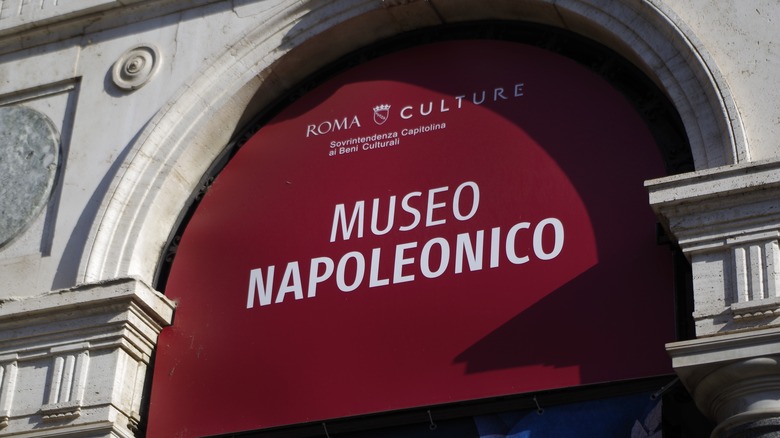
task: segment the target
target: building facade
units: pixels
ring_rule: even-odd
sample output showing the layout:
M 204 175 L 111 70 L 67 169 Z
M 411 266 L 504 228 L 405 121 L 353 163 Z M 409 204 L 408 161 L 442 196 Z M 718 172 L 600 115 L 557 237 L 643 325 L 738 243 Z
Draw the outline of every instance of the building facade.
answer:
M 721 2 L 662 0 L 625 1 L 379 0 L 194 0 L 185 2 L 170 0 L 7 0 L 0 2 L 0 121 L 2 125 L 0 211 L 0 436 L 139 436 L 144 433 L 153 358 L 159 333 L 176 322 L 176 302 L 162 293 L 188 212 L 232 153 L 231 147 L 256 120 L 306 94 L 306 82 L 337 65 L 383 43 L 415 33 L 421 42 L 454 27 L 476 25 L 481 29 L 514 27 L 575 36 L 602 46 L 654 84 L 671 106 L 684 134 L 687 159 L 667 176 L 646 181 L 647 206 L 654 210 L 667 238 L 680 248 L 691 268 L 692 290 L 682 292 L 681 302 L 690 301 L 691 330 L 666 346 L 673 369 L 701 412 L 713 422 L 716 437 L 775 436 L 780 433 L 780 330 L 780 256 L 778 214 L 780 111 L 775 81 L 780 65 L 777 43 L 780 5 L 772 1 Z M 617 167 L 636 158 L 630 153 L 604 158 Z

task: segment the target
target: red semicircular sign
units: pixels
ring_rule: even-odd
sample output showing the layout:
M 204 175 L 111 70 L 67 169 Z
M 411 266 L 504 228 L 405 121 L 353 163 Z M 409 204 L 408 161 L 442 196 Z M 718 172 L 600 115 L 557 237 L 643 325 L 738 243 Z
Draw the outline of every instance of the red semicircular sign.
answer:
M 480 40 L 443 42 L 407 49 L 364 63 L 317 87 L 271 120 L 242 147 L 217 178 L 188 225 L 170 273 L 167 294 L 178 302 L 174 324 L 160 335 L 150 409 L 149 436 L 197 436 L 251 430 L 407 408 L 662 374 L 670 371 L 663 344 L 673 339 L 672 280 L 669 250 L 655 245 L 655 219 L 648 207 L 642 181 L 662 175 L 662 162 L 649 129 L 627 100 L 599 76 L 561 55 L 518 43 Z

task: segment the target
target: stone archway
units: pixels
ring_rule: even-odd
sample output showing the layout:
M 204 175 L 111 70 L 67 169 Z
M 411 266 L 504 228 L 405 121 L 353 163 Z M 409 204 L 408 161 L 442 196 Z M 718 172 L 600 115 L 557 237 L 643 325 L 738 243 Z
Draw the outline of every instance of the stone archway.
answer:
M 165 244 L 200 181 L 212 163 L 222 155 L 229 140 L 250 115 L 268 105 L 302 78 L 352 50 L 409 30 L 449 23 L 490 19 L 529 21 L 565 28 L 605 44 L 635 64 L 667 94 L 683 119 L 697 170 L 749 160 L 749 156 L 738 113 L 725 84 L 703 46 L 670 10 L 662 10 L 645 1 L 638 5 L 602 0 L 538 1 L 521 3 L 503 0 L 449 0 L 403 1 L 347 0 L 332 2 L 312 0 L 274 9 L 266 22 L 237 39 L 233 46 L 209 62 L 197 78 L 179 91 L 148 125 L 128 155 L 101 208 L 80 266 L 79 281 L 86 282 L 133 276 L 151 285 Z

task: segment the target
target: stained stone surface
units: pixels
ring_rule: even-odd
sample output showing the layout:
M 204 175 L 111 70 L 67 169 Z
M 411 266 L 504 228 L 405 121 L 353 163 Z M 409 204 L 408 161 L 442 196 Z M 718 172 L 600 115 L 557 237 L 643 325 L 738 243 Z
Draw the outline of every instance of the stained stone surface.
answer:
M 0 249 L 24 230 L 36 217 L 47 203 L 53 188 L 59 162 L 59 135 L 53 123 L 44 115 L 32 109 L 20 106 L 0 108 Z

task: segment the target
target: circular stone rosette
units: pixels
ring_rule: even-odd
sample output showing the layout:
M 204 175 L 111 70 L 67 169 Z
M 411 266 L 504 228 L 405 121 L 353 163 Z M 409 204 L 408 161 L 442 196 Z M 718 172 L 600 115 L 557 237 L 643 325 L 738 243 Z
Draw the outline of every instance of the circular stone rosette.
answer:
M 40 213 L 49 201 L 55 183 L 59 162 L 59 135 L 53 123 L 44 115 L 30 108 L 17 106 L 0 108 L 0 203 L 0 247 L 5 246 L 24 231 Z
M 120 88 L 128 91 L 137 89 L 143 86 L 152 78 L 159 68 L 160 62 L 160 58 L 159 51 L 153 46 L 147 45 L 133 48 L 125 52 L 115 63 L 112 70 L 112 78 L 114 83 Z

